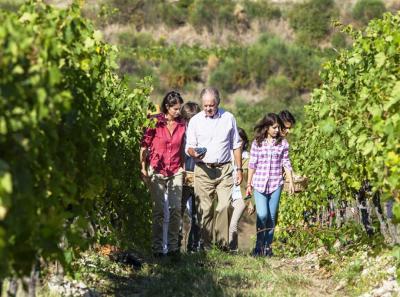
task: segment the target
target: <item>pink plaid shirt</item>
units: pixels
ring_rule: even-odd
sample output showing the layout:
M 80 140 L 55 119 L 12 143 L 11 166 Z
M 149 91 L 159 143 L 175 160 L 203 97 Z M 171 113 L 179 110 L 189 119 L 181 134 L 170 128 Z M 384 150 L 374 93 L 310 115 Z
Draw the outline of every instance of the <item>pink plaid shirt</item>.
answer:
M 283 167 L 289 170 L 292 170 L 291 164 L 289 158 L 289 145 L 286 139 L 283 139 L 279 145 L 275 145 L 275 139 L 272 144 L 268 144 L 266 139 L 259 148 L 255 140 L 252 144 L 250 154 L 250 158 L 248 167 L 255 170 L 252 181 L 253 188 L 259 192 L 269 194 L 275 191 L 280 186 L 283 184 Z

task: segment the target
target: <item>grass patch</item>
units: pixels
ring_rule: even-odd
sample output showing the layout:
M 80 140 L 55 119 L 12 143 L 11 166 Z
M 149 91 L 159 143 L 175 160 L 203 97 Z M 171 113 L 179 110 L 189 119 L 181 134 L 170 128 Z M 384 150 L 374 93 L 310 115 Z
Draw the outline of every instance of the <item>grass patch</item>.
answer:
M 151 261 L 138 271 L 131 270 L 128 276 L 126 268 L 117 267 L 106 258 L 96 254 L 85 257 L 85 262 L 78 263 L 80 276 L 90 287 L 94 287 L 105 296 L 125 296 L 135 294 L 139 296 L 295 296 L 308 296 L 307 287 L 312 283 L 305 275 L 274 264 L 278 263 L 280 259 L 256 259 L 244 254 L 232 255 L 215 250 L 206 254 L 202 253 L 190 255 L 183 255 L 181 261 L 174 263 L 167 258 L 157 261 Z

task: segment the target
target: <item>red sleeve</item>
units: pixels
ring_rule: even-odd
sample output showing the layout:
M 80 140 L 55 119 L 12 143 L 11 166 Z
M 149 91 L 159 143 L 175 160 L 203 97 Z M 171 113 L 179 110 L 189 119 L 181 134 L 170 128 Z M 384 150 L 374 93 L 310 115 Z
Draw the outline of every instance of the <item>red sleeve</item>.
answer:
M 141 141 L 141 147 L 144 147 L 149 148 L 151 145 L 156 133 L 156 127 L 152 128 L 146 128 L 142 138 Z M 148 118 L 155 120 L 156 124 L 158 122 L 161 116 L 161 114 L 156 114 L 158 115 L 149 115 Z
M 145 147 L 148 148 L 150 147 L 153 140 L 155 136 L 156 130 L 155 128 L 146 128 L 146 129 L 142 138 L 141 143 L 141 147 Z

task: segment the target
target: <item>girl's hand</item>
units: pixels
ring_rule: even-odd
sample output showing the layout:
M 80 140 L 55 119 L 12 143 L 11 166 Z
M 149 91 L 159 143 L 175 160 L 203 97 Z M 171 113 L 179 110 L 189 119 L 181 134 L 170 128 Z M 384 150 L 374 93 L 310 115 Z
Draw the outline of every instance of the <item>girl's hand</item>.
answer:
M 252 202 L 250 201 L 247 206 L 247 212 L 250 216 L 251 215 L 255 212 L 255 208 Z
M 252 195 L 252 192 L 253 188 L 251 184 L 248 184 L 246 188 L 246 196 L 248 196 Z

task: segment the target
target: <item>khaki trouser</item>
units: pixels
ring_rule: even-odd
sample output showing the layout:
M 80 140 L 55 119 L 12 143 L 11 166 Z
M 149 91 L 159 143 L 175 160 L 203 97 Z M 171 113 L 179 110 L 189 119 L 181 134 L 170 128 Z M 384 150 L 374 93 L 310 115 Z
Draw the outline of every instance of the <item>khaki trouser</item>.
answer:
M 229 225 L 228 214 L 228 209 L 230 205 L 233 183 L 233 179 L 232 175 L 233 171 L 231 162 L 220 167 L 212 168 L 204 164 L 200 163 L 195 166 L 194 175 L 195 173 L 194 184 L 195 193 L 200 203 L 199 207 L 200 213 L 200 217 L 201 235 L 204 246 L 207 250 L 212 245 L 213 233 L 215 234 L 215 243 L 221 247 L 228 247 L 228 229 Z M 213 207 L 213 200 L 216 196 L 218 203 L 215 209 Z M 214 230 L 213 229 L 214 210 L 216 212 Z
M 152 249 L 154 253 L 163 253 L 163 231 L 164 211 L 165 193 L 167 193 L 169 206 L 170 215 L 168 233 L 168 251 L 171 252 L 179 250 L 179 231 L 181 216 L 181 202 L 183 182 L 183 170 L 178 171 L 175 175 L 167 177 L 157 173 L 150 167 L 149 169 L 150 183 L 150 191 L 153 202 L 152 242 Z
M 238 229 L 239 221 L 246 207 L 244 200 L 241 198 L 239 198 L 233 201 L 232 200 L 232 204 L 233 210 L 230 217 L 229 232 L 229 246 L 230 250 L 237 250 L 238 248 Z

